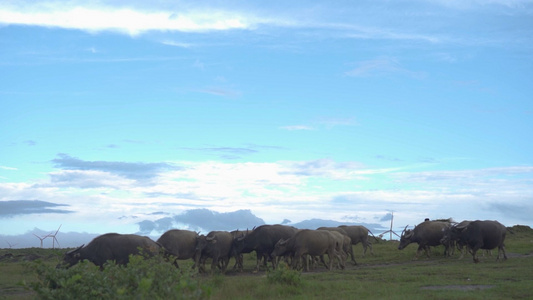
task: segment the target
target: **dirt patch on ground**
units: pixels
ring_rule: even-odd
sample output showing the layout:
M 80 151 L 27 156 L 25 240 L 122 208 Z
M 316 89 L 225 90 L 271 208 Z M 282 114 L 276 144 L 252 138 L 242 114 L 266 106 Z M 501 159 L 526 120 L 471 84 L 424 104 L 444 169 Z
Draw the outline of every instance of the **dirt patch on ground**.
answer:
M 507 257 L 509 258 L 524 257 L 532 257 L 533 255 L 533 253 L 522 254 L 518 253 L 507 253 Z
M 420 288 L 423 290 L 454 290 L 471 291 L 489 289 L 494 287 L 494 285 L 444 285 L 440 286 L 428 286 Z

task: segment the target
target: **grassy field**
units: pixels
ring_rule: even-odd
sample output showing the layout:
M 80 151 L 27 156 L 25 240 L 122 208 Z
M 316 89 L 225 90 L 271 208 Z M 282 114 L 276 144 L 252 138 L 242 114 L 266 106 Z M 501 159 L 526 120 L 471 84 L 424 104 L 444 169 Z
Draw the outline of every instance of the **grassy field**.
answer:
M 397 249 L 398 242 L 392 241 L 374 242 L 374 256 L 367 253 L 366 257 L 362 257 L 362 245 L 353 246 L 358 266 L 348 263 L 345 270 L 326 271 L 322 266 L 310 272 L 303 273 L 282 269 L 268 272 L 263 270 L 256 273 L 252 271 L 255 264 L 255 255 L 245 255 L 245 272 L 236 272 L 230 271 L 225 274 L 203 275 L 195 274 L 193 279 L 210 288 L 210 299 L 456 299 L 533 299 L 533 229 L 516 226 L 511 229 L 515 234 L 509 234 L 506 241 L 508 261 L 496 261 L 497 250 L 492 256 L 481 257 L 481 262 L 474 265 L 471 255 L 467 255 L 462 260 L 458 260 L 458 253 L 453 257 L 444 257 L 442 247 L 433 249 L 431 258 L 413 259 L 417 246 L 413 244 L 401 251 Z M 31 283 L 38 280 L 31 261 L 36 259 L 51 268 L 55 266 L 65 250 L 30 248 L 32 249 L 0 249 L 0 299 L 33 299 L 38 295 L 32 290 L 24 286 L 21 282 Z M 188 261 L 180 264 L 185 269 L 188 265 Z

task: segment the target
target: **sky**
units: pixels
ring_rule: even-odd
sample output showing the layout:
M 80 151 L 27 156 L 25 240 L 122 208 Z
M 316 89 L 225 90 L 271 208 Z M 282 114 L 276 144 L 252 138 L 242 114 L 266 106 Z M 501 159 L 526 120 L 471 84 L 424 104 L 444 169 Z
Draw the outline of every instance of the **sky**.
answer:
M 240 228 L 263 222 L 291 224 L 314 219 L 388 227 L 393 214 L 395 226 L 416 225 L 427 217 L 460 220 L 489 219 L 508 225 L 533 225 L 533 0 L 289 1 L 12 1 L 0 0 L 0 235 L 10 236 L 39 232 L 82 232 L 98 234 L 112 232 L 158 235 L 171 227 L 206 231 L 226 223 Z

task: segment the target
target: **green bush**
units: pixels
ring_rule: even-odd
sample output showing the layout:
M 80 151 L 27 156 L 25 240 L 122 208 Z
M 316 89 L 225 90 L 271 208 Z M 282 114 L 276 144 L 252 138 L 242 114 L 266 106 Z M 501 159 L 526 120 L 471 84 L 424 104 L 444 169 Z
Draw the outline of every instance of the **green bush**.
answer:
M 300 286 L 302 283 L 301 277 L 301 273 L 295 270 L 291 270 L 286 263 L 280 263 L 275 270 L 268 271 L 267 275 L 267 279 L 269 283 L 277 283 L 285 285 L 296 286 Z
M 201 283 L 190 271 L 176 269 L 175 267 L 158 256 L 146 260 L 141 256 L 130 256 L 130 262 L 126 267 L 110 262 L 105 264 L 103 270 L 88 261 L 83 261 L 68 269 L 54 268 L 39 261 L 34 263 L 32 267 L 36 273 L 38 280 L 28 285 L 43 299 L 206 299 L 210 297 L 211 287 Z

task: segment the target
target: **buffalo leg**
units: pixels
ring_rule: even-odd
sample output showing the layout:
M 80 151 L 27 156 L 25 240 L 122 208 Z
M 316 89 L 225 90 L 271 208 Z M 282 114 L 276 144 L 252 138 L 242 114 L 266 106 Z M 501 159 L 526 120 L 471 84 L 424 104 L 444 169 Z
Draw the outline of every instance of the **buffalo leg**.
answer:
M 477 255 L 477 249 L 472 251 L 473 259 L 474 263 L 479 263 L 479 258 L 478 260 L 476 253 Z
M 420 253 L 422 250 L 423 248 L 424 250 L 424 246 L 420 245 L 417 249 L 415 256 L 413 259 L 413 260 L 417 260 L 419 257 Z
M 342 251 L 336 253 L 336 256 L 339 262 L 340 268 L 341 269 L 345 269 L 346 265 L 346 260 L 348 255 Z
M 357 265 L 357 261 L 356 263 L 354 256 L 353 247 L 354 246 L 350 245 L 349 252 L 348 254 L 351 256 L 351 259 L 354 265 Z
M 363 249 L 364 249 L 363 253 L 363 257 L 365 257 L 367 250 L 367 248 L 370 248 L 370 251 L 371 255 L 374 255 L 373 250 L 372 244 L 371 242 L 367 240 L 367 241 L 362 243 L 363 245 Z
M 503 259 L 506 260 L 507 260 L 507 258 L 505 250 L 505 245 L 502 244 L 502 245 L 498 247 L 498 253 L 497 260 L 501 259 L 500 258 L 500 252 L 504 253 L 503 254 Z
M 259 268 L 260 262 L 263 256 L 261 252 L 257 251 L 256 250 L 257 254 L 256 265 L 255 272 L 258 272 L 259 270 Z

